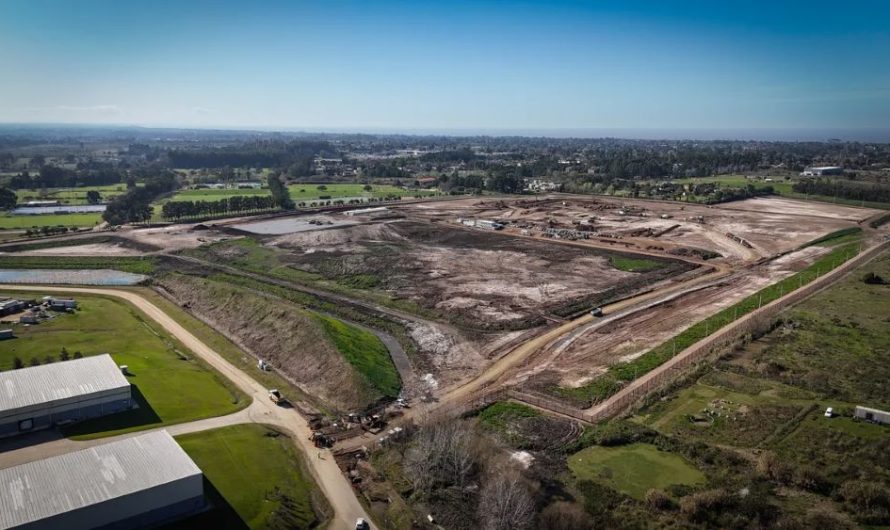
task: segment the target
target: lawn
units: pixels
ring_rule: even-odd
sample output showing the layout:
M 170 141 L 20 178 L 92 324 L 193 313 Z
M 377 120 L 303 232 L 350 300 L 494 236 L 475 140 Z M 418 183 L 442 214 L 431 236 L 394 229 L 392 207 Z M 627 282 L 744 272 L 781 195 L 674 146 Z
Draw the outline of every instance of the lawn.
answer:
M 73 213 L 71 214 L 22 215 L 12 215 L 8 214 L 0 215 L 0 229 L 22 229 L 37 228 L 45 226 L 92 227 L 102 222 L 102 213 Z
M 252 529 L 279 528 L 307 529 L 317 527 L 319 522 L 313 507 L 313 499 L 321 496 L 305 469 L 291 439 L 287 436 L 260 425 L 247 424 L 227 427 L 179 436 L 176 440 L 195 462 L 213 487 L 225 500 L 241 520 L 234 524 L 207 520 L 215 514 L 206 514 L 182 523 L 176 527 L 193 528 L 245 527 Z
M 313 315 L 322 326 L 338 350 L 351 365 L 377 389 L 386 396 L 393 397 L 398 396 L 401 386 L 401 381 L 387 349 L 377 336 L 370 332 L 329 316 L 315 313 Z
M 619 255 L 614 255 L 609 258 L 610 265 L 617 269 L 627 272 L 647 272 L 658 269 L 664 266 L 663 262 L 642 258 L 632 258 Z
M 592 446 L 568 457 L 568 467 L 577 479 L 602 482 L 614 489 L 637 499 L 643 499 L 649 489 L 665 489 L 672 485 L 695 485 L 704 484 L 706 480 L 704 474 L 679 455 L 661 451 L 653 445 L 640 443 L 614 447 Z
M 33 326 L 12 325 L 16 338 L 0 342 L 0 369 L 11 369 L 17 356 L 27 365 L 33 360 L 45 363 L 48 357 L 58 361 L 62 347 L 72 356 L 79 351 L 84 357 L 109 352 L 117 364 L 126 364 L 133 375 L 129 377 L 139 409 L 94 419 L 70 426 L 64 432 L 69 435 L 91 438 L 184 422 L 232 413 L 249 405 L 249 399 L 144 316 L 124 301 L 103 297 L 82 295 L 77 297 L 80 308 L 75 314 L 58 314 L 52 320 Z M 34 298 L 39 293 L 30 292 L 17 295 L 27 299 Z

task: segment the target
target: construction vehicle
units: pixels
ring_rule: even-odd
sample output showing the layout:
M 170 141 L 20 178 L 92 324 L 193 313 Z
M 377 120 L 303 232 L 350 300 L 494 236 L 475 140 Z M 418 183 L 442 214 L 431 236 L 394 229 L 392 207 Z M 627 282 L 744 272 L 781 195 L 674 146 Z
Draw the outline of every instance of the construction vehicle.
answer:
M 278 389 L 270 389 L 268 393 L 271 401 L 277 405 L 284 405 L 288 403 L 288 401 L 281 393 Z

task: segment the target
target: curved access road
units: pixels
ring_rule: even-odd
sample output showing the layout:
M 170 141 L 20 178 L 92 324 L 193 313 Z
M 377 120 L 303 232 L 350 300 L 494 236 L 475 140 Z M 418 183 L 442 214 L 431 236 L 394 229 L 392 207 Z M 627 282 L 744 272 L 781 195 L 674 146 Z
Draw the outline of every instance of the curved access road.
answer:
M 334 511 L 334 516 L 327 528 L 350 530 L 354 528 L 356 519 L 360 517 L 370 520 L 349 482 L 338 467 L 330 451 L 317 449 L 309 440 L 312 431 L 305 419 L 294 410 L 277 406 L 268 399 L 267 389 L 243 371 L 230 363 L 221 355 L 205 344 L 172 318 L 138 293 L 107 288 L 51 286 L 15 285 L 1 284 L 0 289 L 6 290 L 75 293 L 109 296 L 125 300 L 139 309 L 211 366 L 253 398 L 254 402 L 249 409 L 255 421 L 271 424 L 288 431 L 298 448 L 302 451 L 307 466 Z

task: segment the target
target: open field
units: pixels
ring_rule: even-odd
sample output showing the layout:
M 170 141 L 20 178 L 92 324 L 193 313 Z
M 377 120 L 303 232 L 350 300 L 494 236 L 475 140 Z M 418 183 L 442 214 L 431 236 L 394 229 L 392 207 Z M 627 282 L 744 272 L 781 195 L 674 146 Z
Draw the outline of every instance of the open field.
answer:
M 558 247 L 548 242 L 505 237 L 487 232 L 403 221 L 366 224 L 333 229 L 294 233 L 256 242 L 244 239 L 201 248 L 200 256 L 282 277 L 347 292 L 379 302 L 437 317 L 460 326 L 479 329 L 523 329 L 545 323 L 542 313 L 561 315 L 582 311 L 622 292 L 641 287 L 689 269 L 686 264 L 666 259 L 633 260 L 635 256 L 594 249 Z M 648 272 L 640 273 L 626 271 L 609 263 L 612 257 L 624 268 L 644 267 Z
M 366 191 L 363 184 L 290 184 L 288 188 L 291 198 L 297 203 L 306 201 L 319 200 L 322 196 L 332 199 L 347 198 L 403 196 L 430 195 L 434 193 L 427 190 L 407 190 L 403 188 L 389 185 L 372 185 L 371 191 Z M 245 188 L 245 189 L 232 188 L 230 189 L 185 189 L 177 191 L 169 201 L 213 201 L 234 196 L 269 195 L 268 188 L 258 189 Z M 326 189 L 319 189 L 320 185 Z
M 820 195 L 806 194 L 793 191 L 793 186 L 797 179 L 786 180 L 780 177 L 773 178 L 770 182 L 759 178 L 755 179 L 748 179 L 742 175 L 720 175 L 711 177 L 695 177 L 679 179 L 673 179 L 672 182 L 679 184 L 693 184 L 718 183 L 725 186 L 742 187 L 752 184 L 758 187 L 772 186 L 776 194 L 792 199 L 803 200 L 878 209 L 890 209 L 890 203 L 856 200 Z
M 71 357 L 79 353 L 85 356 L 110 353 L 118 364 L 126 364 L 134 375 L 130 377 L 134 396 L 139 405 L 137 409 L 76 424 L 65 429 L 66 435 L 103 436 L 227 414 L 244 408 L 250 400 L 197 359 L 177 341 L 154 328 L 141 313 L 121 301 L 94 296 L 78 296 L 79 310 L 73 314 L 59 314 L 49 321 L 30 326 L 18 325 L 13 326 L 16 338 L 0 342 L 0 369 L 12 369 L 15 358 L 20 358 L 26 366 L 34 362 L 58 361 L 63 347 Z M 26 299 L 34 298 L 35 293 L 19 293 Z M 15 292 L 8 292 L 7 296 L 16 296 Z
M 765 479 L 785 492 L 776 499 L 782 510 L 802 516 L 814 504 L 842 518 L 852 517 L 861 524 L 886 525 L 890 520 L 886 503 L 890 498 L 890 466 L 884 456 L 890 449 L 890 428 L 854 420 L 851 416 L 855 404 L 889 409 L 887 388 L 890 329 L 886 324 L 889 286 L 863 283 L 863 275 L 867 272 L 890 276 L 890 252 L 886 252 L 840 282 L 779 315 L 775 326 L 764 336 L 729 353 L 716 367 L 704 369 L 690 382 L 638 412 L 633 419 L 679 440 L 731 447 L 746 454 L 754 447 L 761 455 L 756 466 Z M 872 491 L 877 504 L 864 504 L 854 491 Z M 830 405 L 840 417 L 826 418 L 822 412 Z M 812 499 L 804 506 L 794 501 L 804 495 Z
M 618 447 L 592 446 L 568 457 L 568 466 L 577 479 L 601 481 L 620 492 L 625 493 L 636 499 L 643 499 L 649 488 L 665 489 L 673 485 L 699 485 L 705 482 L 705 476 L 693 466 L 678 455 L 660 451 L 655 446 L 647 444 L 631 444 Z
M 76 227 L 91 227 L 102 223 L 102 213 L 73 213 L 71 214 L 24 215 L 14 215 L 6 214 L 0 215 L 0 229 L 30 229 L 39 228 L 45 226 L 53 227 L 57 226 Z
M 195 462 L 209 482 L 234 511 L 238 521 L 227 520 L 231 514 L 218 509 L 172 526 L 174 528 L 245 528 L 254 529 L 277 528 L 311 529 L 320 523 L 312 506 L 320 496 L 304 468 L 302 459 L 287 436 L 260 425 L 248 424 L 228 427 L 179 436 L 177 441 Z
M 879 212 L 874 210 L 777 198 L 758 198 L 712 206 L 668 202 L 612 198 L 559 195 L 532 199 L 490 200 L 469 199 L 435 203 L 399 206 L 398 210 L 431 220 L 452 223 L 458 218 L 492 219 L 507 224 L 505 231 L 517 234 L 524 230 L 531 236 L 543 237 L 548 230 L 568 230 L 586 235 L 590 243 L 629 251 L 654 252 L 693 257 L 720 257 L 730 263 L 749 262 L 792 250 L 826 233 L 852 226 Z
M 29 201 L 44 200 L 57 200 L 63 204 L 72 205 L 82 205 L 89 204 L 86 194 L 90 191 L 97 191 L 100 193 L 102 202 L 107 202 L 118 195 L 122 194 L 126 192 L 126 184 L 114 184 L 103 186 L 91 186 L 72 188 L 50 188 L 43 190 L 18 189 L 16 192 L 18 203 L 21 204 Z

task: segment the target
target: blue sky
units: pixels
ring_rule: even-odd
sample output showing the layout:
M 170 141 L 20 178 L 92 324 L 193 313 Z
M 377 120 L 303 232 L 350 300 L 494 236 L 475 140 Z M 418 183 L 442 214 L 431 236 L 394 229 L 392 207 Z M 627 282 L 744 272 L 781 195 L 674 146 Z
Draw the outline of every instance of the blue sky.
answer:
M 890 123 L 890 1 L 760 1 L 468 2 L 319 1 L 315 2 L 171 2 L 3 0 L 0 11 L 0 122 L 116 123 L 171 126 L 395 130 L 464 129 L 733 129 L 772 128 L 827 129 L 887 128 Z

